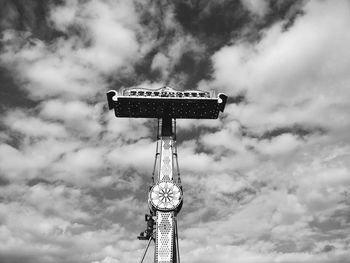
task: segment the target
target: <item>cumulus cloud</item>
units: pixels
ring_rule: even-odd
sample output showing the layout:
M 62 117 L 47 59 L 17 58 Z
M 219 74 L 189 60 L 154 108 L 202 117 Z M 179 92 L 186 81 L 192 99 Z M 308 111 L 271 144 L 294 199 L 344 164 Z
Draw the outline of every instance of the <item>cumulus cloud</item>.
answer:
M 77 1 L 66 1 L 63 6 L 52 7 L 49 18 L 56 29 L 67 35 L 69 39 L 57 38 L 50 44 L 38 39 L 31 39 L 30 35 L 22 35 L 12 31 L 6 31 L 3 36 L 6 51 L 1 54 L 1 59 L 5 62 L 13 65 L 25 84 L 24 86 L 34 98 L 42 98 L 54 96 L 61 96 L 90 97 L 107 87 L 103 75 L 124 68 L 127 72 L 132 69 L 125 67 L 136 61 L 139 55 L 140 46 L 137 39 L 137 29 L 139 25 L 136 16 L 134 2 L 106 2 L 90 1 L 82 3 Z M 78 29 L 79 35 L 71 33 L 74 27 Z
M 78 101 L 63 102 L 62 100 L 49 100 L 41 103 L 41 110 L 40 115 L 45 119 L 59 121 L 67 128 L 71 131 L 77 133 L 77 135 L 82 137 L 87 136 L 91 137 L 101 132 L 102 128 L 100 117 L 102 110 L 101 104 L 91 105 L 84 102 Z
M 9 127 L 14 131 L 29 136 L 34 137 L 65 138 L 68 134 L 66 128 L 62 124 L 49 121 L 45 121 L 39 118 L 32 116 L 21 111 L 17 110 L 12 112 L 8 114 L 4 120 L 5 124 Z
M 344 73 L 348 67 L 349 61 L 342 56 L 348 52 L 349 37 L 343 33 L 349 23 L 348 15 L 349 9 L 346 1 L 341 1 L 334 4 L 328 1 L 321 2 L 311 1 L 305 7 L 305 15 L 296 20 L 293 26 L 285 31 L 282 22 L 275 25 L 265 31 L 262 40 L 255 44 L 245 43 L 224 47 L 214 55 L 213 60 L 216 80 L 215 85 L 225 88 L 232 94 L 245 91 L 248 99 L 253 103 L 232 108 L 231 114 L 240 114 L 242 125 L 250 125 L 249 120 L 257 121 L 256 125 L 260 126 L 259 121 L 262 120 L 270 126 L 301 122 L 316 125 L 327 125 L 327 128 L 344 127 L 344 120 L 346 113 L 348 93 L 347 89 L 348 77 Z M 341 92 L 343 100 L 338 97 Z M 315 116 L 323 116 L 322 120 Z M 247 114 L 247 118 L 243 117 Z

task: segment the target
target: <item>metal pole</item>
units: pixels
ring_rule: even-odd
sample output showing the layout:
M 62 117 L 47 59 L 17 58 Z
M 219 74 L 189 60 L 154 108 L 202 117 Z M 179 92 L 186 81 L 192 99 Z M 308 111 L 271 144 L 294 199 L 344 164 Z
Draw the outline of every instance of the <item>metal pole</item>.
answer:
M 142 257 L 140 263 L 142 263 L 144 259 L 150 244 L 150 243 L 152 239 L 152 235 L 149 239 L 148 243 Z
M 175 231 L 176 235 L 175 233 L 176 242 L 175 240 L 176 244 L 176 248 L 177 258 L 177 262 L 175 263 L 180 263 L 180 257 L 179 246 L 178 237 L 178 233 L 177 222 L 176 217 L 174 217 L 175 227 Z

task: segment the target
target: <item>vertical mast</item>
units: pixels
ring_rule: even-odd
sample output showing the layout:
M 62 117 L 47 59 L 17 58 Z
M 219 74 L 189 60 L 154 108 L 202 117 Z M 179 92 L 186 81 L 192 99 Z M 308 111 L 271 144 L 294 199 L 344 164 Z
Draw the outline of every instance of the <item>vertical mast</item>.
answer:
M 155 239 L 155 251 L 154 260 L 156 263 L 160 262 L 165 263 L 173 263 L 177 262 L 176 250 L 177 251 L 176 215 L 179 210 L 178 206 L 181 198 L 181 191 L 179 186 L 175 182 L 175 176 L 178 171 L 176 156 L 175 131 L 175 120 L 168 118 L 163 118 L 158 123 L 160 132 L 158 136 L 155 171 L 154 172 L 154 181 L 155 185 L 150 192 L 150 199 L 149 201 L 154 210 L 156 218 Z
M 161 146 L 160 161 L 160 168 L 158 172 L 158 175 L 157 182 L 162 181 L 173 181 L 173 169 L 174 165 L 173 160 L 173 156 L 175 141 L 175 136 L 173 130 L 173 120 L 170 118 L 163 118 L 161 121 L 161 131 L 160 138 L 159 138 Z

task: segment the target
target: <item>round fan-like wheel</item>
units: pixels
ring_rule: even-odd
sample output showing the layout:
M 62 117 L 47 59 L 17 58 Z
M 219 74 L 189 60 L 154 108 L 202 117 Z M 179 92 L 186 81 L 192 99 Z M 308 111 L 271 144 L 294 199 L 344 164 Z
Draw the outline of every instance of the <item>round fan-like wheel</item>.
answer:
M 169 211 L 174 210 L 178 207 L 181 202 L 182 198 L 182 191 L 180 187 L 176 184 L 174 182 L 168 181 L 164 181 L 156 184 L 151 188 L 149 198 L 152 205 L 152 206 L 158 210 L 165 211 Z

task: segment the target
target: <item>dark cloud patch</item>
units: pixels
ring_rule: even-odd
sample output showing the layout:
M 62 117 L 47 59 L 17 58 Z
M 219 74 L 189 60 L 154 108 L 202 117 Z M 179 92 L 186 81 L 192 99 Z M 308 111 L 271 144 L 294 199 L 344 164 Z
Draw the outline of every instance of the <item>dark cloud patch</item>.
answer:
M 88 192 L 92 195 L 97 198 L 99 202 L 100 202 L 105 199 L 110 200 L 118 199 L 123 197 L 128 196 L 131 194 L 129 190 L 127 189 L 118 189 L 114 186 L 112 185 L 110 186 L 92 189 Z
M 208 45 L 209 50 L 215 50 L 221 47 L 235 36 L 240 35 L 240 33 L 249 19 L 249 13 L 242 5 L 240 1 L 224 1 L 212 2 L 196 0 L 194 1 L 176 1 L 175 4 L 176 16 L 178 20 L 184 28 L 184 30 L 196 36 Z
M 276 247 L 276 251 L 278 252 L 285 253 L 291 253 L 296 251 L 297 249 L 297 247 L 294 241 L 290 240 L 286 240 L 288 241 L 280 241 Z
M 23 141 L 25 137 L 25 135 L 24 135 L 19 132 L 13 130 L 7 129 L 9 128 L 5 124 L 0 121 L 0 131 L 1 129 L 8 133 L 8 134 L 7 138 L 4 140 L 4 144 L 6 141 L 6 144 L 17 149 L 21 149 L 21 148 L 23 145 Z
M 157 140 L 158 124 L 158 119 L 149 119 L 143 124 L 148 128 L 149 132 L 149 136 L 152 140 L 156 141 Z
M 325 235 L 324 238 L 329 238 L 329 236 L 333 235 L 335 236 L 340 237 L 340 233 L 337 230 L 341 228 L 341 225 L 342 223 L 334 218 L 329 218 L 325 220 L 321 220 L 316 218 L 314 220 L 309 223 L 312 228 L 316 228 L 319 231 Z M 332 233 L 334 231 L 337 233 Z M 345 234 L 341 236 L 343 236 L 346 234 L 344 233 Z
M 247 101 L 246 96 L 243 94 L 239 94 L 235 96 L 229 96 L 226 103 L 229 104 L 235 104 L 246 103 Z
M 146 81 L 163 81 L 165 85 L 167 80 L 162 78 L 162 73 L 158 70 L 152 70 L 152 62 L 156 54 L 161 51 L 164 52 L 174 40 L 175 34 L 181 34 L 181 28 L 176 28 L 177 20 L 167 21 L 167 14 L 172 13 L 173 3 L 170 1 L 158 1 L 142 2 L 137 2 L 135 5 L 139 15 L 140 23 L 155 42 L 154 47 L 139 60 L 135 65 L 135 75 L 131 78 L 130 77 L 124 78 L 122 77 L 117 79 L 128 86 L 134 85 Z M 169 23 L 173 23 L 173 27 L 168 26 Z M 135 81 L 130 82 L 132 78 Z
M 297 124 L 292 126 L 286 127 L 280 127 L 270 130 L 265 131 L 262 135 L 258 135 L 246 128 L 242 127 L 242 135 L 254 138 L 258 138 L 260 140 L 264 140 L 269 139 L 285 134 L 291 134 L 303 139 L 310 135 L 316 134 L 321 135 L 327 132 L 326 131 L 326 130 L 320 127 L 307 127 L 303 125 L 301 125 Z
M 154 48 L 143 57 L 134 67 L 135 73 L 133 77 L 127 76 L 118 76 L 117 82 L 122 84 L 126 86 L 130 86 L 139 84 L 139 83 L 147 81 L 151 81 L 151 82 L 159 80 L 161 77 L 161 75 L 159 71 L 152 71 L 151 68 L 152 61 L 154 57 L 157 53 L 158 52 L 157 48 Z
M 6 65 L 2 65 L 0 68 L 0 78 L 1 82 L 0 97 L 0 112 L 4 112 L 8 107 L 14 107 L 18 106 L 31 108 L 37 105 L 37 103 L 29 99 L 26 91 L 22 90 L 14 73 L 13 73 L 5 68 Z
M 179 22 L 183 27 L 185 31 L 195 36 L 206 44 L 210 53 L 220 48 L 228 43 L 243 39 L 252 41 L 256 41 L 261 34 L 262 30 L 269 27 L 273 24 L 279 21 L 285 21 L 286 28 L 291 26 L 297 17 L 302 14 L 302 8 L 305 2 L 304 0 L 268 1 L 268 14 L 261 19 L 251 15 L 249 11 L 243 6 L 241 1 L 222 1 L 212 2 L 197 0 L 189 1 L 175 1 L 175 8 L 176 16 Z
M 159 70 L 152 70 L 152 62 L 156 54 L 160 51 L 165 51 L 172 42 L 176 34 L 176 27 L 172 28 L 167 28 L 165 21 L 167 11 L 171 12 L 172 6 L 171 1 L 161 1 L 156 1 L 135 2 L 135 7 L 139 15 L 139 21 L 143 28 L 143 32 L 139 32 L 138 37 L 138 41 L 142 42 L 142 35 L 147 34 L 150 39 L 155 42 L 154 45 L 143 57 L 136 61 L 132 73 L 128 74 L 124 72 L 112 76 L 108 76 L 110 85 L 113 89 L 117 89 L 120 87 L 128 87 L 137 85 L 144 82 L 151 82 L 162 81 L 166 84 Z M 171 21 L 175 23 L 177 21 Z
M 31 33 L 33 37 L 43 40 L 49 41 L 57 37 L 62 35 L 61 33 L 51 27 L 47 22 L 47 16 L 49 11 L 50 5 L 54 3 L 57 4 L 61 3 L 62 1 L 29 0 L 24 2 L 19 0 L 4 0 L 0 2 L 0 29 L 3 30 L 9 29 L 21 31 L 26 31 Z
M 192 90 L 195 89 L 196 85 L 200 80 L 207 79 L 211 78 L 211 71 L 212 67 L 211 62 L 209 57 L 200 57 L 193 52 L 187 52 L 182 55 L 181 59 L 175 67 L 174 71 L 175 69 L 176 74 L 182 73 L 187 75 L 187 79 L 184 86 L 176 88 L 187 90 L 186 89 Z
M 236 200 L 241 204 L 245 204 L 250 201 L 251 201 L 253 197 L 257 195 L 257 191 L 255 188 L 251 187 L 246 187 L 236 192 L 232 195 L 232 200 Z
M 34 179 L 30 179 L 27 183 L 27 185 L 31 187 L 32 186 L 39 184 L 50 184 L 52 183 L 48 180 L 43 178 L 32 178 Z
M 322 252 L 329 252 L 334 250 L 335 248 L 335 246 L 331 245 L 328 244 L 327 246 L 326 244 L 322 250 Z
M 220 211 L 219 210 L 217 207 L 209 207 L 204 210 L 204 212 L 200 215 L 199 219 L 200 223 L 204 223 L 214 221 L 216 220 Z
M 10 184 L 10 181 L 6 178 L 0 175 L 0 188 L 2 186 L 6 186 Z
M 0 257 L 0 261 L 4 263 L 19 263 L 24 262 L 29 263 L 33 263 L 37 262 L 40 263 L 43 261 L 38 261 L 38 259 L 36 255 L 28 254 L 21 252 L 20 255 L 18 255 L 18 251 L 9 252 L 5 252 L 1 251 Z
M 145 196 L 147 196 L 147 190 L 148 192 L 147 184 L 144 184 L 145 187 L 140 188 L 136 196 L 135 194 L 136 193 L 126 186 L 124 188 L 123 186 L 112 183 L 112 184 L 108 186 L 92 188 L 88 190 L 87 194 L 88 194 L 94 197 L 98 203 L 101 203 L 105 201 L 116 200 L 117 200 L 130 197 L 140 198 L 143 202 Z M 149 184 L 151 181 L 151 177 L 149 177 Z
M 214 133 L 218 131 L 219 131 L 220 128 L 218 127 L 211 127 L 199 126 L 195 126 L 190 129 L 178 129 L 177 132 L 177 142 L 180 146 L 183 142 L 189 141 L 187 140 L 197 139 L 202 135 L 208 133 Z M 181 120 L 177 120 L 177 122 L 181 122 Z
M 345 225 L 349 227 L 350 227 L 350 205 L 348 202 L 346 207 L 342 209 L 337 210 L 332 217 L 333 219 L 338 221 L 339 222 L 344 226 Z
M 97 186 L 94 188 L 89 189 L 89 193 L 100 202 L 107 200 L 114 200 L 124 198 L 130 196 L 134 197 L 137 199 L 144 200 L 144 197 L 147 196 L 148 189 L 147 185 L 151 184 L 151 175 L 152 171 L 146 171 L 143 173 L 141 173 L 137 170 L 133 168 L 129 168 L 124 171 L 108 171 L 115 177 L 119 177 L 115 181 L 106 186 Z M 135 187 L 139 186 L 144 186 L 138 189 L 135 194 Z M 103 174 L 103 171 L 100 172 Z
M 273 130 L 265 132 L 260 138 L 261 139 L 268 139 L 284 134 L 289 133 L 297 136 L 301 138 L 303 138 L 309 135 L 317 133 L 317 134 L 321 133 L 322 135 L 325 131 L 321 128 L 318 128 L 304 127 L 300 125 L 295 125 L 291 127 L 287 127 L 277 128 Z
M 263 27 L 267 27 L 279 21 L 285 21 L 285 29 L 286 29 L 292 26 L 297 17 L 303 14 L 302 7 L 305 5 L 306 1 L 304 0 L 271 0 L 267 3 L 269 3 L 269 7 L 270 11 L 266 16 L 262 24 L 260 25 Z
M 168 11 L 172 11 L 173 5 L 172 1 L 166 0 L 167 1 L 158 0 L 153 1 L 149 1 L 141 2 L 136 3 L 136 9 L 139 13 L 139 19 L 141 24 L 147 28 L 151 29 L 149 33 L 153 34 L 156 39 L 160 40 L 160 44 L 165 44 L 169 39 L 175 35 L 176 28 L 168 28 L 165 21 L 166 17 Z M 176 22 L 175 20 L 171 22 Z

